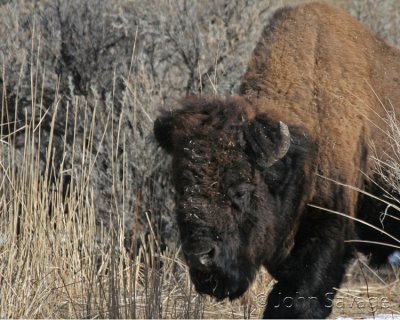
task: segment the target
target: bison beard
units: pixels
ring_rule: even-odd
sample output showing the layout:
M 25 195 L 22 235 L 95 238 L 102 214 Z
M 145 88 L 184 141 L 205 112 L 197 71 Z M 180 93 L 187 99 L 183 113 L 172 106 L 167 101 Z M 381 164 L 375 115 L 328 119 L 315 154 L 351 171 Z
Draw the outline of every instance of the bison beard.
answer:
M 225 247 L 218 246 L 218 241 L 205 237 L 197 237 L 196 232 L 202 229 L 192 224 L 186 224 L 181 221 L 179 222 L 181 237 L 183 240 L 183 253 L 190 267 L 190 275 L 195 287 L 198 292 L 211 295 L 215 297 L 219 300 L 226 298 L 234 299 L 241 296 L 247 289 L 254 277 L 256 270 L 250 265 L 246 265 L 246 259 L 241 258 L 239 254 L 227 254 L 232 252 L 227 244 Z M 191 235 L 186 234 L 191 231 L 196 231 Z M 182 213 L 177 215 L 182 218 Z
M 379 211 L 385 209 L 372 198 L 362 197 L 347 185 L 373 192 L 372 180 L 378 181 L 369 160 L 372 150 L 390 157 L 392 150 L 382 143 L 385 113 L 376 95 L 382 95 L 400 108 L 400 89 L 397 78 L 400 71 L 400 52 L 376 38 L 344 12 L 322 4 L 307 4 L 278 11 L 267 26 L 250 62 L 240 87 L 240 96 L 225 99 L 192 97 L 182 100 L 182 109 L 164 112 L 154 123 L 154 133 L 159 143 L 173 158 L 172 170 L 176 192 L 177 218 L 184 254 L 190 269 L 190 276 L 198 292 L 213 295 L 218 299 L 239 297 L 245 292 L 260 267 L 264 266 L 277 281 L 269 296 L 264 314 L 265 318 L 325 318 L 331 311 L 335 289 L 341 284 L 347 262 L 353 257 L 354 249 L 346 240 L 356 239 L 353 221 L 315 208 L 321 207 L 363 218 L 373 224 L 379 224 Z M 384 261 L 393 250 L 389 249 L 376 255 L 372 247 L 364 244 L 360 249 L 373 255 L 373 261 Z M 361 228 L 358 234 L 371 241 L 378 235 L 380 241 L 389 243 L 393 240 Z M 385 227 L 398 237 L 399 228 L 392 223 Z M 286 297 L 292 302 L 289 307 L 282 302 Z
M 190 275 L 196 289 L 199 293 L 212 295 L 219 300 L 226 298 L 233 299 L 240 297 L 247 289 L 252 279 L 252 274 L 246 275 L 244 272 L 237 268 L 231 268 L 224 269 L 216 267 L 214 269 L 202 271 L 202 270 L 195 267 L 190 268 Z

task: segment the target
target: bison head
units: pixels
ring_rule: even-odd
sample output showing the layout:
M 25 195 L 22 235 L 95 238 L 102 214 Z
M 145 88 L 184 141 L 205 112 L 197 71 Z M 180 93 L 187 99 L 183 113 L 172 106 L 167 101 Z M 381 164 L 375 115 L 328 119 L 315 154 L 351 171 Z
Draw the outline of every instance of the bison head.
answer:
M 288 203 L 286 192 L 291 192 L 287 185 L 299 184 L 295 177 L 302 176 L 297 169 L 301 162 L 293 150 L 298 150 L 296 138 L 291 136 L 289 128 L 279 121 L 272 121 L 262 116 L 255 116 L 252 110 L 242 98 L 227 100 L 192 98 L 183 101 L 183 109 L 166 113 L 155 121 L 154 131 L 156 138 L 163 148 L 173 156 L 173 175 L 176 191 L 176 202 L 177 218 L 185 257 L 190 268 L 190 275 L 198 292 L 212 295 L 219 299 L 227 297 L 233 299 L 243 294 L 253 279 L 257 270 L 262 264 L 267 265 L 282 256 L 289 245 L 285 242 L 294 219 L 290 215 L 288 206 L 294 205 L 293 201 Z

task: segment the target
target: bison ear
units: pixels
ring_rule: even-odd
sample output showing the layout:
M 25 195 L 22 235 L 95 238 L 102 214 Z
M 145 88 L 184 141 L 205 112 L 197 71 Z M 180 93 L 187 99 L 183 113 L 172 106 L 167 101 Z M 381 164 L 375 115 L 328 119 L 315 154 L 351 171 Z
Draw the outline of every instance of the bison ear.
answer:
M 172 115 L 168 115 L 166 116 L 162 116 L 156 119 L 153 129 L 156 139 L 162 148 L 166 150 L 168 153 L 172 153 L 174 147 L 173 142 L 173 135 L 175 127 L 174 120 L 174 119 Z
M 246 143 L 246 150 L 254 160 L 255 164 L 261 169 L 265 169 L 270 167 L 286 155 L 290 146 L 290 134 L 288 126 L 282 122 L 271 121 L 257 116 L 253 121 L 245 123 L 243 129 L 243 136 Z

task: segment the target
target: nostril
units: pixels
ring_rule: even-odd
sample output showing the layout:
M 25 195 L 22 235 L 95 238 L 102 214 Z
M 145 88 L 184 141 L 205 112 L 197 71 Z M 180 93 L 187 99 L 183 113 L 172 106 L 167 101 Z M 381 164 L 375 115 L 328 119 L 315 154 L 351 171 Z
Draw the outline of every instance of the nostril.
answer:
M 218 255 L 218 247 L 212 244 L 201 243 L 197 242 L 198 243 L 185 243 L 182 248 L 183 248 L 183 252 L 188 263 L 190 267 L 206 272 L 213 268 L 216 264 L 216 258 Z
M 200 264 L 206 267 L 211 267 L 213 263 L 213 260 L 215 256 L 215 248 L 211 248 L 209 251 L 201 253 L 199 256 L 199 260 Z
M 206 254 L 211 258 L 214 258 L 215 254 L 215 248 L 211 248 Z

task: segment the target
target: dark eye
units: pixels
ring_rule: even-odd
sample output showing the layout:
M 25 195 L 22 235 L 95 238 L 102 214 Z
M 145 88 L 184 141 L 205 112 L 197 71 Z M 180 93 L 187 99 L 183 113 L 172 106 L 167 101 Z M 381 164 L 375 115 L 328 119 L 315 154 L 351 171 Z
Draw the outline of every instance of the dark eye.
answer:
M 238 197 L 242 197 L 247 195 L 248 194 L 253 192 L 255 188 L 253 185 L 247 183 L 243 183 L 231 188 L 235 193 Z
M 264 180 L 269 189 L 271 195 L 281 195 L 285 186 L 285 181 L 288 176 L 287 168 L 291 166 L 290 158 L 285 158 L 285 160 L 277 163 L 272 167 L 268 169 L 263 172 Z
M 250 205 L 252 195 L 255 188 L 254 186 L 246 183 L 245 183 L 230 187 L 228 190 L 228 195 L 234 205 L 239 209 L 243 211 L 245 209 Z

